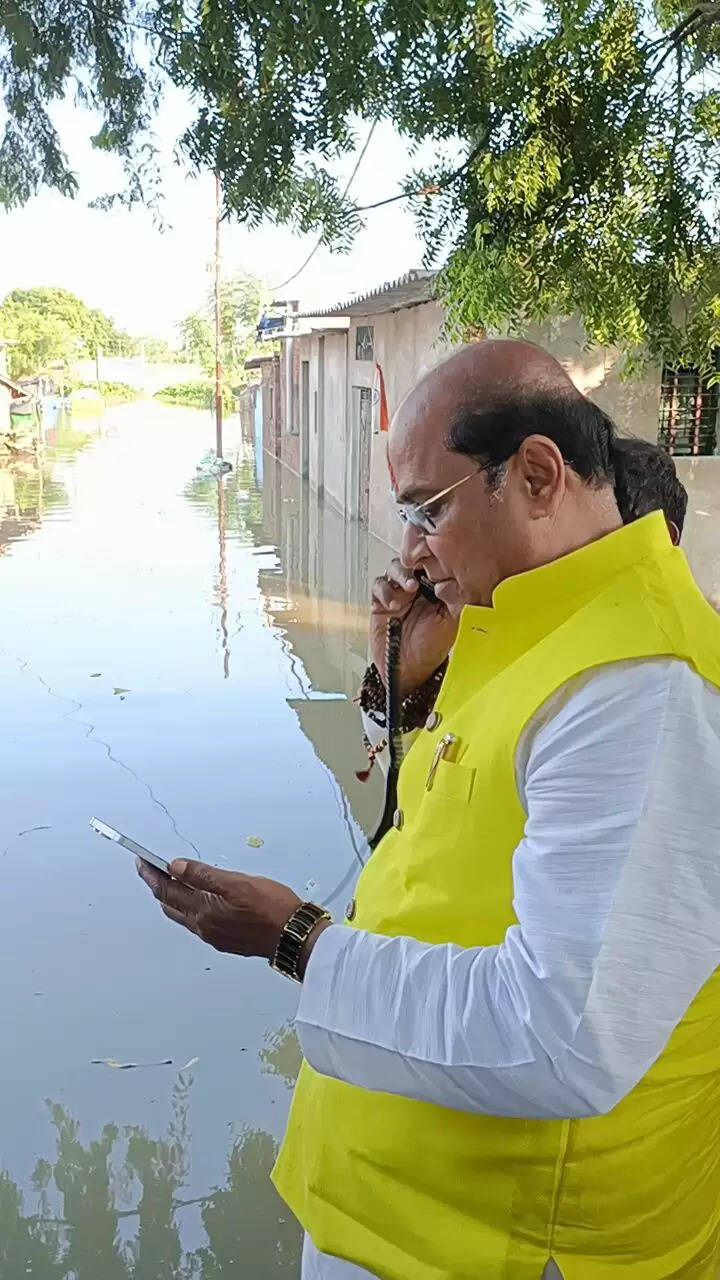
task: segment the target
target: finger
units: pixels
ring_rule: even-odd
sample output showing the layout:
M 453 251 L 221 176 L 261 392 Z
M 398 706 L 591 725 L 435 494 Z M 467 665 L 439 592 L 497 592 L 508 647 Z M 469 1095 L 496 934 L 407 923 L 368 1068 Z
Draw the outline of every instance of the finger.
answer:
M 414 595 L 418 591 L 418 583 L 414 573 L 404 565 L 399 558 L 395 558 L 391 563 L 386 574 L 387 579 L 392 583 L 394 583 L 404 591 Z
M 166 880 L 170 878 L 159 870 L 153 867 L 141 858 L 136 857 L 136 869 L 139 876 L 148 886 L 155 895 L 159 888 L 162 880 Z
M 173 879 L 138 859 L 138 873 L 148 886 L 157 900 L 175 910 L 189 914 L 193 914 L 198 904 L 198 896 L 195 890 Z
M 162 910 L 165 916 L 172 921 L 184 927 L 193 934 L 198 934 L 193 920 L 182 913 L 167 905 L 163 905 Z
M 176 882 L 180 881 L 191 891 L 199 891 L 224 896 L 238 888 L 241 881 L 245 881 L 249 878 L 241 873 L 221 870 L 213 866 L 197 861 L 179 859 L 172 862 L 169 869 Z
M 418 588 L 418 583 L 414 580 L 414 589 L 410 592 L 384 576 L 376 580 L 373 586 L 372 599 L 372 606 L 376 611 L 389 612 L 397 612 L 408 609 L 414 601 Z

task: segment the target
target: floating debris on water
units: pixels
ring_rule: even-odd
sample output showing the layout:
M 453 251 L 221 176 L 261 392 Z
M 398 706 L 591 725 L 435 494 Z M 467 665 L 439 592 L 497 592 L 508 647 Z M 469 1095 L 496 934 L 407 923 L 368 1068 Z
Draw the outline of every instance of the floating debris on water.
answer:
M 247 836 L 247 842 L 248 846 L 254 848 L 259 848 L 263 846 L 264 842 L 263 838 L 256 836 Z
M 90 1061 L 90 1066 L 113 1066 L 116 1071 L 132 1071 L 141 1066 L 172 1066 L 173 1062 L 172 1057 L 165 1057 L 159 1062 L 120 1062 L 112 1057 L 93 1057 Z

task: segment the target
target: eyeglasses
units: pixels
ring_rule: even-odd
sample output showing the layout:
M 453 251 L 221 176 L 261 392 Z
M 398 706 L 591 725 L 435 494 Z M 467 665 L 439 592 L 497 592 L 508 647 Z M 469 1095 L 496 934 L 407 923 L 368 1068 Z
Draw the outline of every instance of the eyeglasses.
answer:
M 396 512 L 403 523 L 410 524 L 424 533 L 433 533 L 436 528 L 436 520 L 429 514 L 428 509 L 437 503 L 480 472 L 476 470 L 436 494 L 424 502 L 419 504 L 410 502 L 396 502 Z

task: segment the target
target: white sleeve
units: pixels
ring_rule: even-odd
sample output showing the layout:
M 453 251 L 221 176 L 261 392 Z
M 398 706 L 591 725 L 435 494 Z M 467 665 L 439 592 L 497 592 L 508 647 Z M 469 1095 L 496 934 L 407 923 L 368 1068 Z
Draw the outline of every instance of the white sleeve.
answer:
M 296 1021 L 304 1054 L 316 1071 L 373 1090 L 395 1093 L 461 1110 L 540 1118 L 591 1115 L 609 1111 L 648 1072 L 693 999 L 720 962 L 720 863 L 716 819 L 720 785 L 720 694 L 679 661 L 654 660 L 605 668 L 566 689 L 567 697 L 534 732 L 520 767 L 528 821 L 513 859 L 515 918 L 500 945 L 478 948 L 435 945 L 332 926 L 319 937 L 308 966 Z

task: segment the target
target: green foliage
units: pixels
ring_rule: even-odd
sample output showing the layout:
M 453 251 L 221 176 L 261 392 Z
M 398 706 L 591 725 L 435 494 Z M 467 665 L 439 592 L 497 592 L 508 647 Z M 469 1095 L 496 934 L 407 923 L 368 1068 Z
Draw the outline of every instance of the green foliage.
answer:
M 632 369 L 646 355 L 707 366 L 720 337 L 720 240 L 717 217 L 720 168 L 720 105 L 716 80 L 720 54 L 720 0 L 551 0 L 530 7 L 517 0 L 336 0 L 263 0 L 241 7 L 224 0 L 114 0 L 108 5 L 73 5 L 54 0 L 14 0 L 0 7 L 0 74 L 8 115 L 0 151 L 0 203 L 19 204 L 45 182 L 71 194 L 75 187 L 47 108 L 69 88 L 100 111 L 103 121 L 94 145 L 119 152 L 129 166 L 125 201 L 156 197 L 150 129 L 162 75 L 186 92 L 196 112 L 177 149 L 186 162 L 221 174 L 226 210 L 252 226 L 267 216 L 305 231 L 318 229 L 324 242 L 347 249 L 362 219 L 362 198 L 353 206 L 332 175 L 332 161 L 356 145 L 356 119 L 390 119 L 411 144 L 437 143 L 437 162 L 407 177 L 406 192 L 419 219 L 429 262 L 448 263 L 441 282 L 455 333 L 519 328 L 553 313 L 580 313 L 592 340 L 621 345 Z M 208 332 L 199 322 L 185 336 L 208 368 Z
M 179 351 L 171 346 L 164 338 L 150 337 L 138 337 L 135 342 L 138 353 L 142 352 L 144 359 L 149 363 L 179 363 L 183 357 Z
M 244 370 L 245 361 L 255 349 L 255 332 L 263 300 L 263 286 L 257 278 L 239 273 L 222 282 L 220 292 L 221 361 L 224 378 L 235 383 L 247 381 Z M 208 374 L 214 376 L 216 355 L 215 348 L 215 308 L 214 297 L 211 292 L 202 309 L 189 315 L 180 325 L 180 329 L 184 358 L 201 366 Z
M 213 381 L 194 381 L 168 386 L 155 393 L 155 398 L 170 404 L 201 409 L 213 409 L 215 402 L 215 385 Z M 234 401 L 231 390 L 225 385 L 223 392 L 223 406 L 226 412 L 231 412 L 234 408 Z
M 74 294 L 62 288 L 15 289 L 8 294 L 0 307 L 0 337 L 14 339 L 16 344 L 8 349 L 11 375 L 18 377 L 38 373 L 58 364 L 66 365 L 72 360 L 84 357 L 94 357 L 100 348 L 107 354 L 132 355 L 134 348 L 133 340 L 117 329 L 113 321 L 101 311 L 89 308 Z
M 136 388 L 128 384 L 122 382 L 102 380 L 98 385 L 98 390 L 107 404 L 113 405 L 131 402 L 136 400 L 141 396 Z

